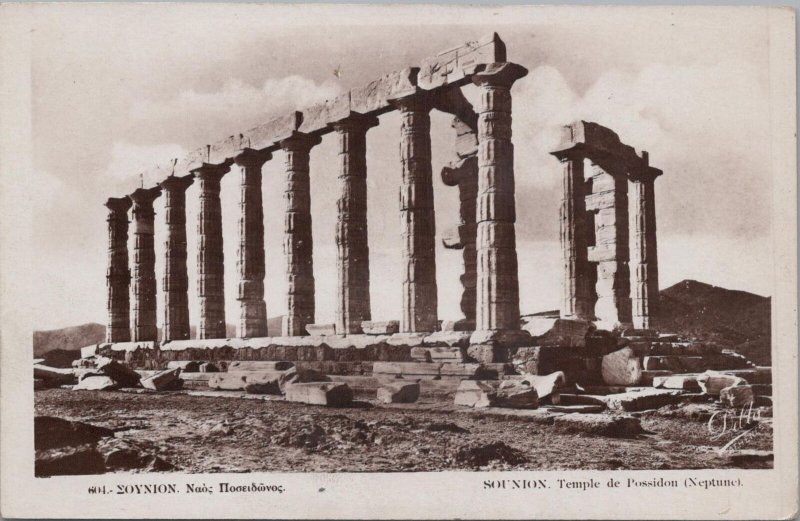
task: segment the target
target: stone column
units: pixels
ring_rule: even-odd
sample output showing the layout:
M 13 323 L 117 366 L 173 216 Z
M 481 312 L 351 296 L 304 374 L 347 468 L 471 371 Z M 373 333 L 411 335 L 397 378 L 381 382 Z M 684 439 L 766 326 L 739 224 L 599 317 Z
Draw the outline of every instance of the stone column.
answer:
M 433 194 L 429 113 L 432 107 L 432 101 L 426 93 L 422 92 L 392 101 L 399 110 L 402 117 L 400 151 L 402 171 L 399 199 L 403 247 L 402 251 L 403 269 L 402 313 L 400 327 L 401 333 L 438 331 L 438 293 L 436 281 L 435 244 L 435 216 Z
M 284 253 L 286 262 L 287 310 L 282 326 L 284 336 L 306 336 L 306 325 L 315 323 L 315 287 L 313 267 L 312 221 L 310 207 L 310 192 L 309 159 L 311 148 L 321 141 L 319 137 L 295 132 L 291 137 L 281 141 L 280 145 L 285 153 L 286 177 L 284 197 L 285 204 Z
M 595 307 L 595 314 L 598 320 L 605 322 L 604 328 L 631 326 L 631 310 L 628 238 L 629 231 L 628 210 L 628 181 L 625 172 L 611 172 L 602 166 L 593 163 L 592 193 L 593 209 L 597 209 L 596 222 L 596 245 L 590 253 L 591 260 L 597 261 L 597 301 Z
M 164 341 L 190 339 L 190 329 L 188 297 L 187 247 L 185 192 L 193 182 L 193 175 L 182 177 L 171 176 L 158 185 L 165 191 L 165 218 L 167 228 L 165 270 L 165 276 L 163 280 L 163 289 L 165 297 L 163 336 Z
M 476 302 L 476 199 L 478 188 L 478 157 L 474 155 L 449 164 L 443 168 L 441 175 L 443 181 L 447 186 L 458 186 L 460 203 L 459 212 L 460 222 L 453 237 L 442 239 L 446 249 L 462 249 L 463 272 L 460 276 L 462 287 L 462 294 L 460 304 L 461 310 L 464 315 L 464 320 L 456 323 L 455 328 L 459 330 L 475 330 Z
M 240 168 L 241 181 L 238 261 L 237 266 L 240 279 L 237 299 L 240 304 L 240 317 L 236 336 L 248 338 L 268 336 L 266 304 L 264 298 L 265 259 L 261 169 L 264 163 L 272 158 L 269 152 L 246 149 L 234 159 Z
M 347 118 L 332 124 L 338 136 L 339 148 L 339 197 L 337 201 L 338 219 L 336 229 L 337 263 L 338 280 L 337 287 L 337 306 L 335 324 L 336 334 L 355 334 L 362 333 L 361 322 L 371 320 L 370 292 L 369 283 L 370 278 L 367 214 L 366 134 L 368 129 L 378 125 L 378 118 L 353 113 Z
M 226 338 L 226 328 L 224 290 L 224 263 L 220 193 L 220 180 L 229 170 L 230 163 L 220 164 L 205 164 L 191 171 L 199 181 L 200 203 L 198 226 L 198 294 L 200 301 L 200 317 L 198 336 L 202 339 Z
M 493 63 L 472 77 L 473 81 L 481 89 L 481 101 L 478 111 L 479 154 L 478 158 L 477 235 L 477 300 L 476 331 L 520 330 L 518 267 L 515 236 L 515 195 L 513 153 L 511 138 L 511 98 L 510 89 L 513 83 L 527 74 L 527 70 L 522 66 L 511 63 Z
M 154 216 L 153 201 L 160 196 L 162 190 L 158 187 L 148 189 L 140 188 L 135 191 L 129 196 L 133 203 L 133 216 L 135 224 L 134 237 L 134 254 L 133 287 L 134 300 L 133 309 L 133 341 L 158 341 L 158 332 L 156 318 L 157 310 L 154 241 Z
M 121 198 L 109 198 L 105 204 L 109 211 L 107 219 L 108 225 L 108 265 L 106 278 L 107 282 L 107 306 L 108 318 L 106 334 L 106 342 L 126 342 L 131 340 L 130 323 L 130 299 L 129 294 L 131 276 L 128 263 L 128 211 L 131 207 L 132 201 L 127 197 Z
M 560 209 L 560 238 L 564 271 L 561 316 L 587 320 L 592 320 L 594 316 L 591 282 L 593 278 L 590 272 L 592 268 L 588 260 L 588 222 L 585 203 L 584 154 L 573 149 L 560 152 L 556 155 L 562 163 L 562 199 Z
M 654 182 L 661 171 L 653 168 L 647 168 L 646 164 L 642 171 L 631 174 L 630 193 L 630 232 L 631 244 L 630 251 L 632 298 L 632 314 L 633 326 L 638 329 L 649 329 L 654 327 L 654 319 L 657 313 L 659 295 Z

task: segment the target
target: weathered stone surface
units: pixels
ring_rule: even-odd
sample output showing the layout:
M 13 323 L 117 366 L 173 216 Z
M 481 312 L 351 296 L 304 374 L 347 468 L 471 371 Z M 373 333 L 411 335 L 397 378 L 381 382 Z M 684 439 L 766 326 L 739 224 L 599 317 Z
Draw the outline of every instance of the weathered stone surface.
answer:
M 697 381 L 702 391 L 707 394 L 716 396 L 720 394 L 721 390 L 725 388 L 734 386 L 747 385 L 747 381 L 740 377 L 715 371 L 707 371 L 697 377 Z
M 567 393 L 559 393 L 558 406 L 585 406 L 600 407 L 602 410 L 606 408 L 605 402 L 595 396 Z
M 606 355 L 602 359 L 602 363 L 601 368 L 603 381 L 608 385 L 635 385 L 640 381 L 642 372 L 641 359 L 637 357 L 630 347 L 627 347 Z
M 71 421 L 60 418 L 47 416 L 34 416 L 34 446 L 37 451 L 66 446 L 74 446 L 86 444 L 93 444 L 106 437 L 113 436 L 115 431 L 107 428 L 76 421 Z
M 456 84 L 465 80 L 473 73 L 488 64 L 506 61 L 506 52 L 505 45 L 495 32 L 476 41 L 470 41 L 460 46 L 440 53 L 434 57 L 428 58 L 422 61 L 418 81 L 421 88 L 430 89 L 450 84 Z
M 660 377 L 665 377 L 669 376 L 673 374 L 673 372 L 668 370 L 641 370 L 641 377 L 637 385 L 648 386 L 652 385 L 655 378 Z
M 280 372 L 288 370 L 295 367 L 295 363 L 287 361 L 234 361 L 229 364 L 228 371 L 232 372 L 241 371 L 253 371 L 276 372 Z
M 352 403 L 353 395 L 352 391 L 346 383 L 328 382 L 313 382 L 309 383 L 293 383 L 285 387 L 285 392 L 286 400 L 314 405 L 320 405 L 334 407 L 345 407 Z
M 247 375 L 244 390 L 249 394 L 263 394 L 278 395 L 282 394 L 282 386 L 285 380 L 285 374 L 276 372 L 274 373 L 261 373 L 253 375 Z
M 658 388 L 683 390 L 695 392 L 701 389 L 697 381 L 697 375 L 672 375 L 670 376 L 658 376 L 653 378 L 653 387 Z
M 566 385 L 566 377 L 563 372 L 559 371 L 548 375 L 533 375 L 531 374 L 523 375 L 520 381 L 527 384 L 536 389 L 539 400 L 555 404 L 559 403 L 559 389 Z
M 176 368 L 163 371 L 157 373 L 151 377 L 142 379 L 141 383 L 144 388 L 159 391 L 176 390 L 181 387 L 181 381 L 179 376 L 182 370 Z
M 129 225 L 128 211 L 133 203 L 129 197 L 109 198 L 105 204 L 109 211 L 107 219 L 108 225 L 108 266 L 106 275 L 107 283 L 107 304 L 108 320 L 106 334 L 106 342 L 130 341 L 130 277 L 128 254 L 128 229 Z
M 80 380 L 72 389 L 75 390 L 94 390 L 98 391 L 113 390 L 118 388 L 121 386 L 109 376 L 95 375 L 90 375 Z
M 154 200 L 160 196 L 162 190 L 158 187 L 147 189 L 141 188 L 136 190 L 128 196 L 133 202 L 133 208 L 132 212 L 135 224 L 134 233 L 134 259 L 132 292 L 134 296 L 133 309 L 133 341 L 157 341 L 158 333 L 156 322 L 156 289 L 154 235 L 154 221 L 155 213 L 153 207 Z
M 480 374 L 481 369 L 481 365 L 476 363 L 442 363 L 439 373 L 442 376 L 458 376 L 466 378 L 473 378 Z
M 441 373 L 441 369 L 444 363 L 402 362 L 375 362 L 373 365 L 373 374 L 380 374 L 401 376 L 406 375 L 428 375 L 439 376 Z
M 602 414 L 582 414 L 574 413 L 558 416 L 554 420 L 554 427 L 565 432 L 578 433 L 617 438 L 635 438 L 644 432 L 639 419 L 627 416 L 613 416 Z
M 420 394 L 420 386 L 419 382 L 390 381 L 388 382 L 383 382 L 377 391 L 377 400 L 381 403 L 411 403 L 416 402 Z
M 459 386 L 454 399 L 454 404 L 478 408 L 483 407 L 497 407 L 531 409 L 538 407 L 538 398 L 535 388 L 521 382 L 509 380 L 500 382 L 494 381 L 464 380 Z
M 735 385 L 721 389 L 720 394 L 719 393 L 720 402 L 729 407 L 740 408 L 752 405 L 754 403 L 755 397 L 753 387 L 749 385 Z
M 100 358 L 97 364 L 97 371 L 108 376 L 116 382 L 119 387 L 136 387 L 141 379 L 140 375 L 126 365 L 108 358 Z
M 33 366 L 33 372 L 34 378 L 40 379 L 47 382 L 48 386 L 54 386 L 68 384 L 73 384 L 77 383 L 77 377 L 75 373 L 72 369 L 60 368 L 54 368 L 39 364 Z
M 528 331 L 517 329 L 501 329 L 497 330 L 477 330 L 470 335 L 470 345 L 494 345 L 507 347 L 528 346 L 533 345 L 533 339 Z
M 193 175 L 182 177 L 170 176 L 159 184 L 165 194 L 165 218 L 167 230 L 166 249 L 166 262 L 163 283 L 163 289 L 165 296 L 163 335 L 165 341 L 190 339 L 188 295 L 187 248 L 186 223 L 186 191 L 193 182 Z
M 222 390 L 244 390 L 247 383 L 248 372 L 228 372 L 224 373 L 216 373 L 212 375 L 208 381 L 208 387 L 213 389 Z
M 313 369 L 301 367 L 292 367 L 284 372 L 284 384 L 297 383 L 328 382 L 332 380 L 328 376 L 321 372 Z
M 299 130 L 304 118 L 303 112 L 295 111 L 285 115 L 275 118 L 264 124 L 253 128 L 244 133 L 248 142 L 247 146 L 255 150 L 266 149 L 275 149 L 278 142 L 289 137 L 295 132 Z M 241 147 L 221 155 L 228 157 L 233 157 L 240 152 Z
M 446 320 L 442 322 L 441 330 L 444 332 L 456 331 L 461 332 L 469 332 L 474 331 L 475 327 L 475 323 L 474 319 L 470 320 L 466 319 L 459 320 Z M 474 295 L 472 298 L 474 299 Z
M 220 371 L 220 370 L 215 364 L 208 362 L 206 362 L 201 364 L 200 363 L 199 370 L 201 373 L 215 373 Z
M 466 362 L 466 349 L 463 347 L 415 347 L 411 349 L 411 358 L 416 361 L 425 362 L 441 361 L 446 362 Z
M 167 363 L 167 369 L 179 369 L 183 372 L 187 372 L 191 373 L 195 372 L 199 372 L 201 362 L 197 361 L 171 361 Z
M 629 173 L 631 206 L 630 225 L 632 242 L 630 246 L 630 264 L 632 299 L 632 318 L 634 327 L 642 329 L 651 328 L 658 311 L 658 268 L 654 180 L 662 171 L 648 166 L 649 157 L 647 152 L 642 152 L 642 164 Z
M 547 411 L 556 413 L 573 414 L 571 413 L 590 414 L 602 413 L 606 408 L 604 404 L 586 404 L 564 405 L 561 404 L 557 405 L 549 405 L 545 406 Z
M 361 324 L 363 333 L 369 335 L 391 335 L 399 332 L 399 321 L 386 321 L 382 322 L 368 321 L 362 321 Z
M 316 336 L 335 335 L 336 331 L 335 324 L 331 323 L 327 323 L 325 324 L 307 324 L 305 328 L 309 335 Z
M 423 341 L 425 346 L 431 346 L 435 349 L 439 346 L 465 348 L 469 346 L 471 334 L 467 332 L 448 331 L 439 331 L 425 337 Z
M 656 409 L 671 404 L 680 402 L 682 400 L 681 391 L 660 389 L 643 389 L 617 394 L 613 394 L 602 396 L 594 396 L 606 403 L 609 409 L 629 411 L 637 411 L 651 409 Z

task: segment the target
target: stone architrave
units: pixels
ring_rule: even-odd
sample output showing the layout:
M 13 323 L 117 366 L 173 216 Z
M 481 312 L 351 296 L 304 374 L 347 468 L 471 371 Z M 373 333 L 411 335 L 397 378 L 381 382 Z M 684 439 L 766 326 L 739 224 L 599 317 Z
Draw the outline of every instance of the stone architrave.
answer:
M 622 165 L 612 165 L 608 168 L 592 162 L 592 186 L 591 205 L 586 208 L 596 212 L 595 225 L 596 245 L 590 249 L 589 260 L 597 263 L 597 272 L 595 316 L 609 328 L 631 326 L 631 311 L 629 253 L 628 181 Z
M 435 245 L 435 218 L 432 177 L 430 129 L 430 112 L 433 101 L 428 93 L 420 92 L 393 100 L 393 104 L 399 109 L 401 117 L 401 131 L 400 154 L 402 173 L 399 200 L 403 243 L 402 254 L 404 270 L 403 277 L 401 333 L 422 332 L 432 332 L 438 330 L 438 294 L 436 278 Z
M 131 198 L 125 197 L 121 198 L 109 198 L 105 204 L 109 211 L 107 219 L 108 225 L 108 265 L 106 278 L 107 282 L 107 304 L 108 320 L 106 334 L 106 342 L 129 342 L 131 337 L 130 324 L 130 283 L 131 277 L 128 261 L 128 212 L 132 204 Z
M 515 201 L 513 147 L 511 140 L 511 87 L 514 82 L 527 74 L 527 69 L 515 63 L 493 63 L 472 77 L 473 82 L 480 87 L 481 100 L 478 112 L 479 151 L 478 156 L 477 236 L 476 331 L 519 330 L 519 295 L 518 266 L 515 236 Z
M 281 141 L 280 145 L 285 153 L 286 178 L 284 197 L 285 205 L 284 252 L 286 266 L 287 298 L 287 312 L 283 320 L 282 329 L 283 336 L 306 336 L 306 326 L 315 322 L 315 284 L 313 270 L 312 220 L 310 208 L 310 190 L 309 161 L 311 148 L 322 140 L 317 136 L 293 132 L 291 136 Z
M 336 334 L 362 334 L 362 321 L 371 321 L 371 312 L 369 282 L 370 278 L 367 213 L 366 133 L 371 128 L 378 125 L 378 118 L 352 113 L 348 117 L 332 124 L 338 137 L 339 149 L 339 197 L 337 201 L 338 219 L 336 227 L 337 265 L 338 278 L 337 285 L 337 303 L 335 323 Z
M 128 195 L 133 202 L 134 233 L 133 306 L 133 341 L 158 341 L 156 287 L 154 240 L 154 220 L 155 214 L 153 206 L 154 200 L 161 195 L 161 190 L 158 186 L 150 189 L 141 188 Z
M 221 179 L 230 169 L 230 161 L 220 164 L 205 163 L 192 171 L 199 183 L 199 191 L 200 203 L 198 225 L 198 293 L 200 304 L 200 318 L 197 336 L 202 339 L 226 338 L 226 329 L 224 288 L 224 263 L 220 190 Z
M 190 339 L 190 333 L 188 297 L 187 248 L 186 217 L 186 191 L 193 182 L 193 175 L 179 177 L 171 176 L 158 185 L 165 191 L 165 218 L 167 230 L 167 235 L 165 247 L 166 256 L 165 263 L 165 276 L 163 280 L 163 288 L 165 299 L 163 334 L 163 341 L 180 340 Z
M 586 210 L 586 184 L 584 178 L 584 165 L 585 153 L 577 148 L 552 152 L 562 163 L 562 197 L 560 209 L 560 238 L 564 271 L 563 275 L 561 317 L 590 320 L 594 318 L 592 291 L 594 278 L 590 272 L 594 267 L 588 262 L 588 227 L 590 223 Z M 567 125 L 566 130 L 571 129 Z
M 237 337 L 249 338 L 264 337 L 268 336 L 266 303 L 264 297 L 265 260 L 262 190 L 262 165 L 272 157 L 269 152 L 252 150 L 248 148 L 235 157 L 235 163 L 241 168 L 238 264 L 239 283 L 237 300 L 240 304 L 240 315 L 237 330 Z
M 654 319 L 657 314 L 659 294 L 654 182 L 657 176 L 662 175 L 662 171 L 648 166 L 648 155 L 644 151 L 642 168 L 631 173 L 630 178 L 630 264 L 633 326 L 638 329 L 649 329 L 655 326 Z

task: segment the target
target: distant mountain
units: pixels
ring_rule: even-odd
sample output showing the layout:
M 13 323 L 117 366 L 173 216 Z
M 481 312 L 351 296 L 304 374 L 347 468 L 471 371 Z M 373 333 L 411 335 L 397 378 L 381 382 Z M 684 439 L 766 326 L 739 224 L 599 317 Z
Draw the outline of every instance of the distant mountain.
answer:
M 684 280 L 660 292 L 660 313 L 658 329 L 664 332 L 672 332 L 704 340 L 712 341 L 738 352 L 760 365 L 771 365 L 771 298 L 750 293 L 718 287 L 692 280 Z
M 57 349 L 69 351 L 77 350 L 87 345 L 104 341 L 106 332 L 105 326 L 97 323 L 88 323 L 82 325 L 53 330 L 43 331 L 34 331 L 33 336 L 33 352 L 35 358 L 43 357 L 45 353 Z

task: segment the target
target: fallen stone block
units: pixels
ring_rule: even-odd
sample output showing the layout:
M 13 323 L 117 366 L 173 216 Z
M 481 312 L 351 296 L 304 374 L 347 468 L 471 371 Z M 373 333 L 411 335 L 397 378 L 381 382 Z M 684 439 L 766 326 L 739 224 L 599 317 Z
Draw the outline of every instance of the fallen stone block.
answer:
M 377 390 L 377 400 L 381 403 L 412 403 L 418 400 L 420 393 L 420 386 L 419 382 L 388 381 L 390 382 L 383 382 Z
M 313 369 L 300 367 L 292 367 L 282 373 L 282 386 L 287 384 L 304 383 L 329 382 L 331 381 L 330 377 L 319 371 Z
M 559 395 L 558 406 L 581 406 L 585 405 L 592 406 L 599 406 L 603 409 L 605 409 L 606 405 L 604 401 L 596 397 L 589 395 L 583 395 L 577 394 L 565 393 Z
M 586 404 L 564 405 L 561 404 L 557 405 L 549 405 L 545 406 L 548 411 L 567 414 L 574 413 L 589 414 L 602 413 L 606 408 L 604 404 Z
M 346 383 L 328 382 L 311 382 L 309 383 L 293 383 L 285 386 L 285 396 L 287 401 L 297 402 L 315 405 L 319 405 L 335 407 L 343 407 L 352 404 L 353 395 L 352 391 Z
M 559 389 L 566 385 L 566 377 L 563 372 L 559 371 L 548 375 L 524 375 L 520 381 L 527 384 L 536 389 L 538 398 L 541 403 L 543 401 L 555 404 L 559 403 Z
M 228 370 L 229 372 L 240 371 L 257 371 L 276 372 L 285 371 L 295 367 L 295 363 L 288 361 L 234 361 L 229 364 Z
M 443 363 L 438 373 L 442 376 L 457 376 L 465 378 L 473 378 L 477 376 L 481 369 L 481 365 L 476 363 Z
M 525 330 L 520 329 L 518 330 L 498 330 L 476 331 L 471 334 L 470 339 L 470 346 L 475 345 L 500 346 L 507 347 L 520 347 L 533 345 L 533 338 L 529 332 Z
M 75 373 L 72 369 L 53 368 L 40 364 L 38 364 L 33 367 L 34 378 L 37 378 L 46 381 L 49 386 L 70 385 L 77 383 L 77 377 Z
M 71 390 L 94 390 L 98 391 L 115 390 L 121 386 L 109 376 L 99 375 L 91 375 L 81 379 Z
M 638 411 L 650 409 L 655 409 L 682 401 L 682 391 L 661 389 L 645 388 L 645 389 L 596 397 L 605 403 L 609 409 L 625 411 Z
M 623 331 L 622 334 L 623 337 L 629 337 L 652 338 L 658 338 L 658 331 L 651 329 L 642 329 L 628 328 Z
M 628 416 L 613 416 L 605 414 L 585 414 L 574 413 L 554 417 L 554 427 L 564 432 L 593 435 L 617 438 L 635 438 L 644 432 L 639 419 Z
M 321 336 L 336 335 L 335 324 L 331 323 L 327 323 L 325 324 L 306 324 L 306 330 L 310 335 L 315 336 Z
M 719 395 L 722 389 L 729 387 L 741 385 L 746 385 L 747 381 L 740 377 L 715 371 L 707 371 L 697 376 L 697 381 L 702 391 L 706 394 L 715 396 Z
M 728 407 L 740 408 L 752 405 L 755 400 L 755 395 L 752 386 L 748 385 L 735 385 L 733 386 L 724 388 L 720 392 L 720 402 Z
M 385 321 L 381 322 L 373 321 L 362 321 L 361 326 L 364 334 L 373 335 L 391 335 L 399 332 L 399 321 Z
M 464 380 L 459 384 L 454 400 L 454 404 L 472 407 L 497 407 L 531 409 L 538 408 L 538 396 L 535 388 L 525 383 L 512 380 L 506 380 L 501 382 L 493 381 Z
M 181 388 L 181 380 L 179 376 L 182 371 L 178 368 L 174 368 L 159 372 L 148 378 L 142 379 L 141 383 L 144 388 L 159 391 L 177 390 Z
M 627 347 L 606 355 L 602 359 L 601 368 L 602 378 L 605 383 L 609 385 L 635 385 L 640 381 L 642 371 L 641 360 L 630 347 Z
M 195 372 L 199 372 L 200 362 L 196 361 L 170 361 L 167 365 L 167 369 L 180 369 L 183 373 Z
M 574 319 L 539 317 L 527 317 L 527 322 L 521 327 L 527 331 L 535 338 L 537 343 L 543 344 L 576 347 L 582 347 L 586 345 L 586 338 L 596 330 L 594 324 L 590 321 Z
M 220 372 L 220 370 L 215 364 L 208 362 L 206 362 L 199 365 L 199 372 L 204 373 L 213 373 Z
M 643 370 L 665 370 L 673 372 L 700 372 L 706 369 L 702 368 L 703 363 L 703 357 L 677 356 L 645 356 L 642 361 Z
M 440 376 L 441 367 L 445 364 L 441 363 L 407 362 L 375 362 L 373 365 L 373 374 L 378 375 L 380 374 L 400 376 L 409 375 L 414 376 L 423 375 Z
M 700 387 L 697 381 L 697 375 L 672 375 L 670 376 L 657 376 L 653 378 L 653 387 L 658 388 L 683 390 L 688 391 L 698 391 Z
M 136 387 L 139 383 L 141 378 L 139 374 L 126 365 L 109 358 L 101 357 L 97 364 L 97 371 L 104 374 L 117 383 L 119 387 Z
M 244 390 L 247 382 L 247 372 L 226 372 L 224 373 L 214 373 L 208 381 L 208 387 L 212 389 L 221 390 Z
M 470 333 L 453 331 L 452 332 L 440 331 L 424 337 L 423 342 L 425 346 L 429 346 L 434 349 L 444 349 L 438 353 L 447 354 L 455 352 L 451 348 L 461 348 L 466 349 L 470 343 Z M 445 358 L 450 358 L 453 356 L 448 356 Z M 437 359 L 434 355 L 433 360 Z
M 771 367 L 761 367 L 742 369 L 733 369 L 721 371 L 727 374 L 740 377 L 746 380 L 748 384 L 771 384 L 772 382 Z
M 282 373 L 262 373 L 260 374 L 250 375 L 246 376 L 244 388 L 245 392 L 249 394 L 261 394 L 278 395 L 282 394 L 282 383 L 284 383 L 285 375 Z
M 649 386 L 653 384 L 654 379 L 658 377 L 665 377 L 669 376 L 673 374 L 673 372 L 668 370 L 642 370 L 639 385 L 645 386 Z

